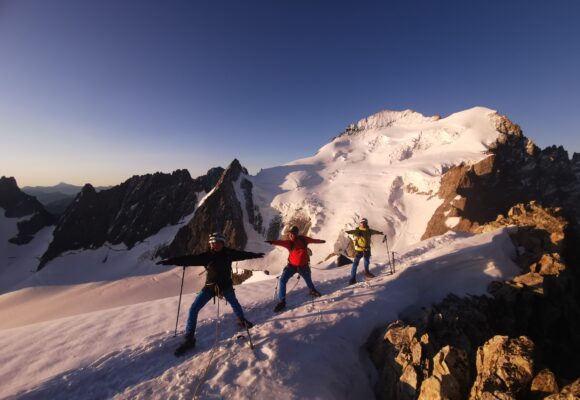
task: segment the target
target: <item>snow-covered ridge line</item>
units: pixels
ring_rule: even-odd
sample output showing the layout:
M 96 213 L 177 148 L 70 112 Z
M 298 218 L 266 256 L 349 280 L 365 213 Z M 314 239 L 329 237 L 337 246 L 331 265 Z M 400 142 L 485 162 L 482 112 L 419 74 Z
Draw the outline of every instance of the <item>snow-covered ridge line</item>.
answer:
M 385 128 L 399 126 L 418 125 L 439 120 L 441 116 L 425 116 L 418 112 L 409 109 L 401 111 L 384 110 L 362 119 L 355 123 L 348 126 L 345 132 L 346 133 L 356 132 L 364 130 Z

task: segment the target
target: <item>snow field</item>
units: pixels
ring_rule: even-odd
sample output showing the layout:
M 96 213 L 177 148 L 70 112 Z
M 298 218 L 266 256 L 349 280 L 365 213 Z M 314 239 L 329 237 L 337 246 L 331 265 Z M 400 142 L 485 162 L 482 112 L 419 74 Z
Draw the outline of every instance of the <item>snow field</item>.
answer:
M 371 269 L 378 278 L 346 287 L 350 266 L 313 271 L 313 278 L 323 297 L 311 300 L 301 279 L 295 288 L 295 276 L 288 283 L 288 311 L 273 315 L 273 296 L 276 278 L 236 287 L 237 295 L 249 319 L 257 324 L 251 331 L 256 350 L 249 350 L 246 340 L 236 338 L 243 332 L 236 330 L 231 309 L 221 300 L 217 342 L 215 348 L 217 306 L 210 302 L 200 313 L 197 333 L 198 347 L 192 354 L 177 360 L 172 353 L 180 339 L 172 337 L 178 297 L 163 299 L 80 315 L 18 328 L 0 331 L 0 345 L 4 350 L 0 356 L 1 397 L 15 396 L 26 399 L 55 398 L 69 399 L 80 398 L 191 398 L 196 394 L 201 398 L 330 398 L 339 399 L 372 397 L 372 383 L 376 376 L 362 347 L 372 329 L 395 319 L 400 314 L 442 299 L 447 293 L 464 294 L 482 294 L 491 280 L 508 278 L 518 273 L 517 268 L 510 259 L 514 251 L 506 229 L 481 235 L 449 234 L 423 242 L 402 257 L 396 273 L 390 276 L 384 260 L 374 257 Z M 179 329 L 183 329 L 188 309 L 195 295 L 187 294 L 183 300 Z M 207 377 L 201 379 L 207 366 Z M 364 269 L 359 265 L 359 278 Z

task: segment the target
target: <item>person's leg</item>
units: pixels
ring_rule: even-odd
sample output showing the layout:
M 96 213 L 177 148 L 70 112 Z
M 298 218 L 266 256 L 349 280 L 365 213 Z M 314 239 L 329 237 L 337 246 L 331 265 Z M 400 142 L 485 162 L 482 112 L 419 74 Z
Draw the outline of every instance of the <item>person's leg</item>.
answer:
M 238 301 L 233 288 L 222 293 L 223 296 L 230 305 L 235 314 L 238 318 L 243 320 L 244 319 L 244 314 L 241 306 L 239 302 Z
M 351 271 L 351 280 L 355 280 L 356 278 L 356 273 L 362 254 L 361 252 L 356 252 L 355 255 L 352 266 Z
M 289 279 L 297 272 L 297 268 L 288 264 L 284 269 L 282 274 L 280 277 L 280 279 L 278 291 L 278 299 L 279 301 L 283 301 L 285 300 L 286 292 L 286 285 Z
M 307 285 L 310 290 L 310 295 L 317 297 L 321 297 L 321 294 L 315 287 L 312 281 L 311 274 L 311 270 L 310 266 L 306 266 L 298 269 L 299 274 L 302 276 Z
M 299 274 L 304 280 L 307 285 L 308 288 L 312 290 L 316 290 L 311 278 L 311 270 L 309 266 L 305 266 L 305 267 L 298 268 L 298 272 Z
M 369 271 L 370 259 L 370 251 L 365 251 L 364 254 L 364 264 L 365 272 L 371 272 Z
M 186 336 L 194 336 L 195 332 L 198 314 L 201 309 L 213 298 L 214 294 L 212 289 L 204 287 L 198 294 L 190 308 L 189 315 L 186 327 Z

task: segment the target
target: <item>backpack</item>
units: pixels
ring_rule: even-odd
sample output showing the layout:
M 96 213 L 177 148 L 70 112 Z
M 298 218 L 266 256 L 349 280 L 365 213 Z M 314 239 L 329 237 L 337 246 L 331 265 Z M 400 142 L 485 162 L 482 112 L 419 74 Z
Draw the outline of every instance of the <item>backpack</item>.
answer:
M 366 238 L 361 235 L 362 236 L 356 236 L 354 240 L 355 240 L 355 245 L 360 248 L 364 248 L 363 249 L 367 248 L 367 242 Z
M 308 255 L 311 256 L 312 256 L 312 252 L 303 236 L 298 236 L 297 239 L 301 241 L 303 243 Z M 294 247 L 294 242 L 292 242 L 290 246 L 290 251 L 293 251 Z

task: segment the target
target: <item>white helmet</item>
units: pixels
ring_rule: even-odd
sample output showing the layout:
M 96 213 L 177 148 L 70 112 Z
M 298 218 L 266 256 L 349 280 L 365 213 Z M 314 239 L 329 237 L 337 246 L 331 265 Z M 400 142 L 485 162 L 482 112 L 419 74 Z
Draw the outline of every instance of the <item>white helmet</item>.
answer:
M 212 243 L 221 242 L 225 244 L 226 240 L 225 236 L 220 232 L 215 232 L 211 234 L 209 238 L 209 243 Z

